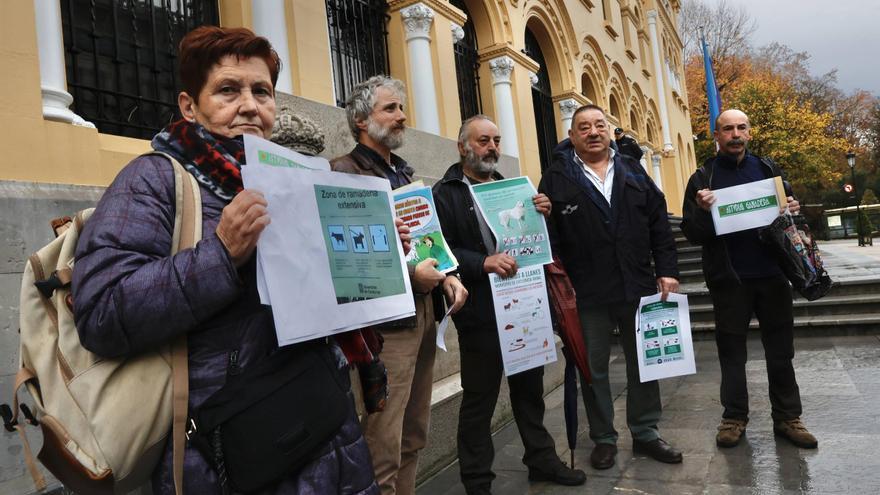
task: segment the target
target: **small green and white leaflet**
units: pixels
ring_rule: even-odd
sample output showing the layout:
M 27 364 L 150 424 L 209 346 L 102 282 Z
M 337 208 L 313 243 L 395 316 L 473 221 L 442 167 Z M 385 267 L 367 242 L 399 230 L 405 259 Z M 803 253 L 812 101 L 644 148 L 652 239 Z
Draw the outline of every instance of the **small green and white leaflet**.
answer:
M 536 211 L 532 198 L 537 192 L 528 177 L 519 177 L 510 179 L 488 182 L 471 186 L 471 191 L 477 205 L 496 239 L 498 252 L 507 254 L 515 258 L 519 267 L 548 264 L 553 261 L 548 234 L 544 217 Z
M 680 294 L 670 293 L 665 301 L 660 301 L 660 293 L 650 296 L 642 297 L 636 315 L 636 347 L 641 382 L 696 373 L 687 296 Z
M 780 177 L 766 179 L 712 191 L 716 200 L 711 209 L 716 235 L 720 235 L 769 225 L 780 213 L 780 208 L 785 206 L 785 198 Z
M 242 166 L 244 186 L 262 191 L 266 198 L 271 222 L 261 234 L 257 248 L 272 308 L 279 345 L 286 345 L 414 315 L 415 311 L 408 273 L 394 223 L 390 185 L 386 179 L 295 167 L 257 166 Z

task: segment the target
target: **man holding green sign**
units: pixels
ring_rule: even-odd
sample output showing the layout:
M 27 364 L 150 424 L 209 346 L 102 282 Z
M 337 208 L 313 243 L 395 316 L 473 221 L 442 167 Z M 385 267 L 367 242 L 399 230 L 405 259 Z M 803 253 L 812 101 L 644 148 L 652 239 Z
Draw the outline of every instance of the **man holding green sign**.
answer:
M 817 441 L 800 420 L 802 406 L 792 361 L 794 355 L 792 299 L 791 287 L 769 248 L 759 240 L 757 227 L 725 233 L 718 227 L 725 217 L 735 217 L 758 211 L 768 211 L 771 219 L 780 213 L 776 194 L 752 194 L 749 200 L 724 202 L 713 209 L 713 205 L 720 201 L 712 190 L 737 187 L 747 191 L 770 179 L 778 180 L 782 172 L 771 160 L 753 155 L 746 148 L 750 135 L 750 121 L 740 110 L 726 110 L 717 117 L 715 135 L 719 150 L 717 156 L 710 159 L 691 176 L 685 194 L 681 229 L 691 242 L 702 245 L 703 270 L 714 306 L 717 345 L 722 374 L 721 399 L 724 410 L 715 440 L 719 447 L 734 447 L 740 442 L 749 419 L 747 382 L 745 368 L 747 357 L 747 333 L 752 315 L 757 315 L 766 358 L 774 432 L 802 448 L 816 448 Z M 787 205 L 792 214 L 799 212 L 799 203 L 787 194 Z

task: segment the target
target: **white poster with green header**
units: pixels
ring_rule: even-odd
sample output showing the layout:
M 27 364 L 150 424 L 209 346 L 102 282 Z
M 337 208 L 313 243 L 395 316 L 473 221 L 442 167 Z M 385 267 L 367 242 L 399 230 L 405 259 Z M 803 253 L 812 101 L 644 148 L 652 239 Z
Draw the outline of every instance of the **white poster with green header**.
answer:
M 716 235 L 720 235 L 769 225 L 780 213 L 785 208 L 786 198 L 780 177 L 772 178 L 720 189 L 713 190 L 715 201 L 710 209 L 715 227 Z
M 661 293 L 642 297 L 635 317 L 636 339 L 636 348 L 641 383 L 642 382 L 696 373 L 687 295 L 669 293 L 666 301 L 660 301 Z
M 258 166 L 245 165 L 242 170 L 245 187 L 262 191 L 267 200 L 271 222 L 261 234 L 257 247 L 273 313 L 279 345 L 290 344 L 414 315 L 415 311 L 408 273 L 394 223 L 390 185 L 386 179 L 295 167 Z

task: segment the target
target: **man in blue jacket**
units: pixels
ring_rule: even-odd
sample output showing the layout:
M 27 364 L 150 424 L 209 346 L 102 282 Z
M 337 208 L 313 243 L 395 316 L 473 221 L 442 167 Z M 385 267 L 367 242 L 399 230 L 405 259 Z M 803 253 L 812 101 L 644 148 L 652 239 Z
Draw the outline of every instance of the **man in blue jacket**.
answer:
M 552 200 L 550 231 L 553 252 L 561 258 L 575 288 L 592 378 L 592 387 L 582 381 L 583 397 L 590 426 L 590 436 L 596 445 L 591 454 L 591 463 L 595 469 L 606 469 L 614 466 L 618 435 L 613 425 L 614 409 L 608 374 L 612 330 L 618 328 L 627 368 L 627 422 L 633 438 L 633 451 L 667 463 L 681 463 L 682 454 L 660 438 L 657 425 L 662 414 L 658 381 L 640 382 L 635 335 L 635 314 L 640 298 L 660 291 L 663 298 L 678 288 L 677 258 L 674 239 L 668 220 L 665 197 L 634 158 L 610 150 L 610 129 L 604 111 L 596 105 L 585 105 L 575 111 L 568 140 L 556 148 L 552 165 L 544 173 L 539 189 Z
M 684 196 L 682 230 L 691 242 L 702 245 L 703 270 L 713 303 L 716 327 L 715 334 L 722 376 L 721 401 L 724 410 L 715 440 L 718 446 L 727 448 L 736 446 L 743 436 L 749 418 L 747 382 L 745 367 L 747 356 L 747 333 L 752 315 L 756 315 L 759 323 L 767 368 L 774 432 L 802 448 L 817 448 L 818 441 L 801 422 L 802 406 L 792 361 L 794 354 L 792 296 L 791 287 L 770 250 L 760 242 L 757 228 L 716 236 L 710 209 L 715 200 L 713 190 L 743 184 L 781 175 L 781 171 L 771 160 L 753 155 L 746 150 L 750 137 L 750 123 L 747 115 L 741 111 L 731 109 L 721 113 L 716 120 L 715 139 L 719 148 L 717 156 L 710 159 L 690 177 Z M 792 214 L 799 211 L 799 203 L 789 195 L 788 206 Z

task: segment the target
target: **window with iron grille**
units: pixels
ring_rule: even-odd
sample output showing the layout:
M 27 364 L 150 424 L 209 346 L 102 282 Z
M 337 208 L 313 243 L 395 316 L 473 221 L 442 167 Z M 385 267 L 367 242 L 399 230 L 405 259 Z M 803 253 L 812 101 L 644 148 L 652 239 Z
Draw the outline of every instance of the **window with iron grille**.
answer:
M 72 110 L 97 126 L 99 132 L 138 138 L 149 138 L 173 119 L 177 111 L 177 95 L 179 91 L 177 76 L 177 50 L 180 39 L 189 31 L 200 25 L 218 25 L 217 0 L 61 0 L 68 91 L 74 96 Z
M 387 32 L 386 25 L 389 18 L 387 12 L 388 6 L 385 0 L 326 0 L 326 4 L 336 101 L 337 106 L 343 107 L 353 87 L 358 83 L 376 74 L 388 74 Z
M 482 105 L 479 84 L 479 58 L 477 50 L 478 45 L 474 26 L 469 12 L 463 0 L 450 0 L 451 4 L 464 12 L 468 18 L 463 27 L 464 37 L 454 44 L 454 50 L 457 76 L 458 80 L 458 91 L 461 117 L 462 121 L 472 116 L 482 112 Z

